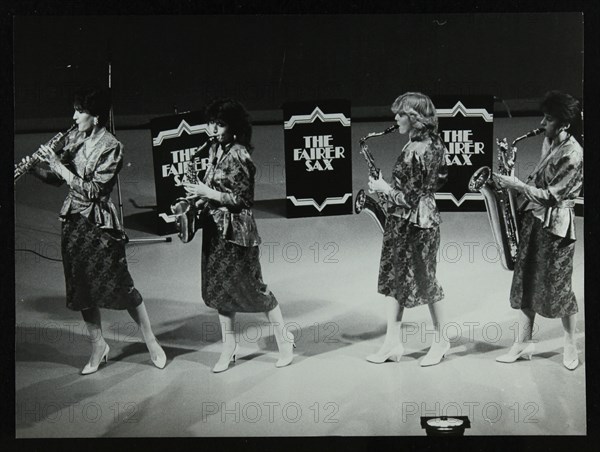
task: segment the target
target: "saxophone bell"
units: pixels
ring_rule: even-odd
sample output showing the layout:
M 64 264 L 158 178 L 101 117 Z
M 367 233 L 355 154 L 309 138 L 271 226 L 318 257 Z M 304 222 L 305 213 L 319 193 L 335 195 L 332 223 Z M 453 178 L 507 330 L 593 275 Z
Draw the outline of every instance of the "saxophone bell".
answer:
M 473 192 L 479 191 L 483 196 L 493 236 L 498 247 L 503 268 L 510 271 L 514 270 L 519 241 L 519 228 L 517 210 L 513 192 L 500 187 L 494 182 L 491 167 L 484 166 L 478 169 L 471 177 L 468 184 L 469 190 Z M 512 175 L 516 159 L 517 149 L 514 144 L 524 139 L 538 135 L 544 132 L 545 128 L 537 128 L 515 139 L 509 149 L 507 139 L 496 140 L 498 151 L 498 173 L 507 176 Z
M 202 217 L 207 214 L 208 204 L 207 202 L 202 203 L 192 197 L 178 197 L 170 207 L 172 212 L 176 218 L 176 227 L 178 236 L 183 243 L 188 243 L 194 238 L 196 231 L 202 227 Z M 184 182 L 195 184 L 199 182 L 198 171 L 196 167 L 197 155 L 207 147 L 217 142 L 216 136 L 211 136 L 204 144 L 197 149 L 186 164 L 186 169 L 182 178 Z

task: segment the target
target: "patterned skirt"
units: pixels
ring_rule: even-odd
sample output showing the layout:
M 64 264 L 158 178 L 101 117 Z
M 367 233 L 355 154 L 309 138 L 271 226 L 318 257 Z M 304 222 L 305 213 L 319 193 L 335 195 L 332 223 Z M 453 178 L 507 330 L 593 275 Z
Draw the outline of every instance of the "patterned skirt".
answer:
M 259 257 L 259 246 L 249 247 L 244 247 L 227 241 L 221 237 L 212 218 L 208 218 L 203 228 L 203 236 L 201 266 L 202 296 L 206 305 L 217 310 L 221 313 L 246 312 L 268 312 L 278 305 L 276 298 L 263 281 Z
M 541 221 L 528 211 L 523 218 L 520 233 L 520 242 L 514 272 L 510 296 L 511 307 L 515 309 L 529 309 L 544 317 L 551 318 L 559 318 L 571 315 L 578 312 L 577 302 L 571 284 L 575 243 L 554 235 L 543 229 Z
M 391 215 L 387 220 L 384 235 L 379 272 L 378 293 L 395 298 L 401 306 L 409 308 L 421 305 L 434 303 L 444 298 L 444 292 L 436 278 L 436 260 L 440 242 L 440 235 L 439 226 L 426 229 L 416 227 L 407 220 Z
M 120 310 L 137 307 L 142 301 L 142 297 L 135 287 L 127 266 L 124 242 L 119 231 L 102 229 L 90 222 L 79 214 L 70 214 L 62 226 L 62 254 L 66 288 L 66 300 L 67 308 L 77 311 L 93 308 L 104 308 Z

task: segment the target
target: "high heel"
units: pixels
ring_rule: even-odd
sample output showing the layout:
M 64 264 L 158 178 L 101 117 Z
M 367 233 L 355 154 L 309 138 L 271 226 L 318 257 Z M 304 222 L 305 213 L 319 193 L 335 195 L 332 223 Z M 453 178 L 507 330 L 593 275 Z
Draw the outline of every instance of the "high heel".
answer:
M 563 366 L 569 370 L 574 370 L 578 367 L 579 363 L 578 355 L 578 351 L 575 345 L 569 344 L 564 346 L 563 355 Z
M 158 353 L 154 354 L 150 349 L 150 347 L 146 344 L 148 348 L 150 355 L 152 361 L 155 366 L 160 369 L 163 369 L 166 365 L 167 360 L 166 355 L 163 349 L 157 341 L 155 340 L 154 342 L 158 348 Z
M 497 362 L 508 363 L 512 363 L 516 361 L 520 358 L 530 360 L 535 350 L 535 342 L 530 342 L 523 348 L 519 350 L 519 348 L 523 346 L 523 343 L 515 342 L 507 353 L 497 357 L 496 360 Z
M 228 356 L 224 356 L 222 353 L 220 358 L 212 370 L 213 373 L 219 373 L 227 370 L 231 362 L 235 362 L 238 348 L 238 344 L 236 342 L 233 352 Z
M 91 361 L 87 363 L 84 367 L 81 372 L 81 375 L 88 375 L 94 373 L 98 370 L 100 365 L 103 361 L 107 364 L 108 356 L 110 349 L 108 344 L 105 344 L 105 348 L 99 361 L 97 365 L 92 367 L 91 362 Z
M 435 350 L 433 345 L 429 350 L 425 357 L 421 360 L 420 367 L 426 367 L 436 365 L 440 363 L 445 356 L 449 350 L 451 346 L 449 342 L 447 342 L 445 347 L 439 350 Z
M 396 346 L 384 353 L 378 352 L 374 354 L 367 356 L 366 360 L 372 363 L 380 364 L 390 360 L 390 361 L 399 362 L 404 352 L 404 348 L 402 344 L 395 345 Z
M 292 346 L 290 351 L 289 356 L 283 357 L 278 360 L 275 365 L 278 368 L 285 367 L 291 364 L 294 358 L 293 351 L 296 347 L 296 344 L 292 342 Z

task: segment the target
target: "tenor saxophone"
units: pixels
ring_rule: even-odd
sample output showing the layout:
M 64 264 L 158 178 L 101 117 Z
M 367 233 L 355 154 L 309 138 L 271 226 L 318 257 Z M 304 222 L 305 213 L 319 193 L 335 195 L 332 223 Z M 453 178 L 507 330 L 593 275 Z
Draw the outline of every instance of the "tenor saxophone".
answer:
M 195 233 L 198 229 L 196 220 L 200 213 L 198 206 L 193 198 L 181 197 L 176 199 L 170 207 L 172 212 L 176 217 L 176 228 L 178 232 L 178 236 L 183 243 L 189 243 L 194 237 Z M 195 151 L 186 165 L 183 177 L 183 182 L 194 183 L 199 183 L 197 164 L 198 160 L 198 154 L 208 146 L 216 141 L 215 137 L 210 137 L 208 141 Z
M 478 191 L 483 195 L 494 239 L 499 249 L 500 258 L 503 268 L 510 271 L 514 270 L 519 241 L 519 228 L 516 205 L 513 192 L 508 189 L 503 189 L 493 180 L 491 167 L 484 166 L 478 169 L 469 180 L 468 187 L 470 191 L 474 192 Z M 498 150 L 498 173 L 507 176 L 513 176 L 517 152 L 516 143 L 524 139 L 538 135 L 544 132 L 545 128 L 537 128 L 515 139 L 509 148 L 506 138 L 500 140 L 496 139 Z
M 14 173 L 14 183 L 35 166 L 41 162 L 41 148 L 32 154 L 30 160 L 23 160 L 19 163 L 15 164 Z M 60 132 L 44 144 L 50 147 L 54 152 L 58 152 L 64 144 L 64 138 L 78 126 L 74 123 L 69 129 L 63 132 Z
M 366 194 L 364 189 L 360 189 L 355 197 L 354 204 L 355 213 L 359 214 L 364 211 L 370 215 L 374 219 L 383 234 L 388 215 L 386 207 L 387 201 L 386 196 L 377 194 L 377 199 L 374 199 Z M 366 142 L 370 138 L 382 136 L 390 133 L 398 129 L 398 125 L 393 125 L 381 132 L 373 132 L 360 139 L 361 152 L 367 163 L 369 171 L 369 176 L 376 178 L 380 178 L 380 170 L 375 164 L 374 158 L 368 149 Z

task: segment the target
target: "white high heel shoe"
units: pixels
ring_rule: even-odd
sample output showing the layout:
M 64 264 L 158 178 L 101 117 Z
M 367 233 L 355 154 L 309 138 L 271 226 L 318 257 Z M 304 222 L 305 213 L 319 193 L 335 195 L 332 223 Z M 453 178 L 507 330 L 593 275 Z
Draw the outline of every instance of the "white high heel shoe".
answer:
M 275 366 L 278 368 L 285 367 L 291 364 L 294 358 L 293 351 L 296 347 L 295 343 L 292 343 L 292 347 L 291 347 L 289 355 L 282 357 L 276 362 Z
M 578 367 L 579 363 L 578 355 L 578 351 L 575 345 L 569 344 L 564 346 L 563 355 L 563 366 L 569 370 L 574 370 Z
M 432 346 L 429 350 L 425 357 L 421 360 L 420 367 L 426 367 L 436 365 L 440 363 L 444 358 L 451 347 L 451 345 L 448 341 L 444 347 L 437 350 Z
M 91 361 L 87 363 L 84 367 L 81 372 L 81 375 L 88 375 L 94 373 L 98 370 L 101 363 L 103 362 L 107 363 L 108 356 L 110 349 L 109 345 L 107 344 L 106 343 L 105 348 L 99 361 L 97 365 L 93 366 L 92 364 L 91 366 Z
M 366 360 L 372 363 L 380 364 L 390 360 L 390 361 L 399 362 L 404 352 L 403 344 L 398 344 L 386 352 L 382 352 L 380 351 L 374 354 L 367 356 Z
M 156 345 L 158 349 L 157 353 L 152 353 L 152 352 L 148 346 L 148 343 L 147 345 L 150 355 L 152 361 L 155 366 L 160 369 L 163 369 L 166 365 L 167 360 L 166 355 L 163 349 L 158 342 L 158 341 L 155 340 Z
M 228 356 L 221 354 L 220 358 L 211 371 L 214 373 L 219 373 L 227 370 L 231 362 L 235 362 L 238 348 L 238 344 L 236 343 L 232 353 Z
M 526 346 L 523 348 L 524 343 L 515 342 L 507 353 L 497 357 L 496 360 L 497 362 L 508 363 L 513 363 L 520 358 L 530 360 L 535 350 L 535 342 L 528 342 Z

